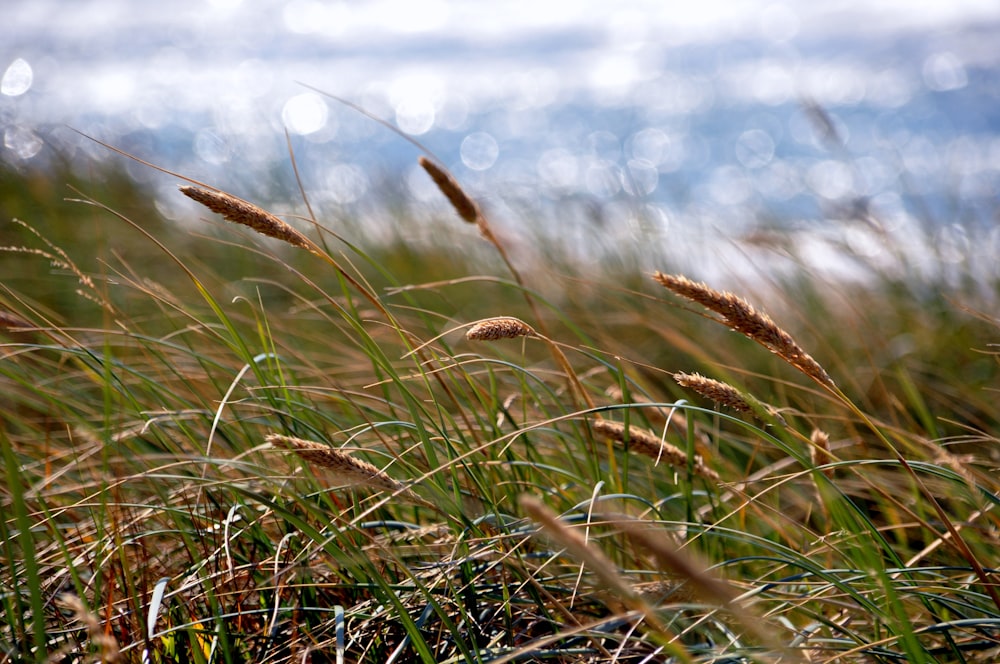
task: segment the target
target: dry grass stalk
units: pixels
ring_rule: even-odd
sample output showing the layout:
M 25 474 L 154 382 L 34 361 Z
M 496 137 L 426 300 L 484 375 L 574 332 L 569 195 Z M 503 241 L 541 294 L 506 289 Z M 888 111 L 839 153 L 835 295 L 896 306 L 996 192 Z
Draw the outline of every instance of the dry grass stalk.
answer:
M 466 334 L 467 339 L 478 341 L 490 341 L 504 339 L 509 339 L 527 336 L 537 336 L 535 331 L 526 323 L 515 317 L 496 317 L 479 321 L 468 330 Z
M 86 627 L 91 644 L 99 651 L 100 662 L 118 662 L 122 660 L 118 642 L 109 634 L 105 633 L 97 617 L 88 610 L 80 598 L 73 594 L 65 593 L 58 597 L 59 603 L 71 612 L 76 620 Z
M 828 464 L 832 462 L 833 458 L 830 452 L 830 442 L 829 435 L 825 432 L 819 429 L 814 429 L 810 438 L 812 445 L 810 449 L 811 459 L 814 466 L 820 466 Z M 833 478 L 835 471 L 832 467 L 821 470 L 825 476 L 829 478 Z
M 419 496 L 400 482 L 393 479 L 373 464 L 356 458 L 340 450 L 318 442 L 277 434 L 271 434 L 265 437 L 265 441 L 276 447 L 291 451 L 309 463 L 331 470 L 341 480 L 350 485 L 360 486 L 377 491 L 384 491 L 394 493 L 410 501 L 434 509 L 438 509 L 433 504 Z
M 417 159 L 419 164 L 431 178 L 442 193 L 449 201 L 462 219 L 469 223 L 477 223 L 481 215 L 477 204 L 460 186 L 454 178 L 443 168 L 425 156 L 421 156 Z
M 96 304 L 109 312 L 115 313 L 115 308 L 96 287 L 91 277 L 86 274 L 72 261 L 67 253 L 44 236 L 35 228 L 20 220 L 15 218 L 11 222 L 22 227 L 48 246 L 50 250 L 39 249 L 22 246 L 0 246 L 0 251 L 38 256 L 48 259 L 53 267 L 72 272 L 84 289 L 76 290 L 77 294 Z
M 686 592 L 707 604 L 721 607 L 732 620 L 763 644 L 790 657 L 790 661 L 803 661 L 788 650 L 780 638 L 765 627 L 766 620 L 740 599 L 740 593 L 728 582 L 717 576 L 690 552 L 679 548 L 664 533 L 651 530 L 647 525 L 623 515 L 616 524 L 632 539 L 648 550 L 653 556 L 661 570 L 668 572 L 673 579 L 683 580 Z
M 604 588 L 612 593 L 627 607 L 642 614 L 646 623 L 653 629 L 668 637 L 672 636 L 653 607 L 620 575 L 612 561 L 599 549 L 589 544 L 579 532 L 571 528 L 538 498 L 530 495 L 522 495 L 519 502 L 528 516 L 539 524 L 546 535 L 578 560 L 597 576 Z
M 314 245 L 304 235 L 276 216 L 249 202 L 224 192 L 193 186 L 181 186 L 180 191 L 190 198 L 203 205 L 210 210 L 219 214 L 229 221 L 246 226 L 259 233 L 310 251 L 314 251 Z
M 600 550 L 590 545 L 579 531 L 572 528 L 558 518 L 557 514 L 545 505 L 536 497 L 524 494 L 519 501 L 522 507 L 530 518 L 539 523 L 546 534 L 560 546 L 590 569 L 602 582 L 625 598 L 638 598 L 631 584 L 627 583 L 618 572 L 613 562 Z
M 747 301 L 729 292 L 717 291 L 703 283 L 693 281 L 681 275 L 669 275 L 657 272 L 652 276 L 658 283 L 680 296 L 695 302 L 720 315 L 724 324 L 762 345 L 817 382 L 836 391 L 836 385 L 819 363 L 801 348 L 788 333 L 781 328 L 767 315 L 758 311 Z
M 631 450 L 657 460 L 664 460 L 672 466 L 686 468 L 688 464 L 688 455 L 682 450 L 664 441 L 659 437 L 647 431 L 634 427 L 626 428 L 624 424 L 607 420 L 596 420 L 591 423 L 594 432 L 611 440 L 622 442 L 628 441 Z M 705 465 L 703 458 L 699 455 L 695 455 L 692 464 L 694 473 L 709 480 L 718 481 L 720 476 L 714 470 Z

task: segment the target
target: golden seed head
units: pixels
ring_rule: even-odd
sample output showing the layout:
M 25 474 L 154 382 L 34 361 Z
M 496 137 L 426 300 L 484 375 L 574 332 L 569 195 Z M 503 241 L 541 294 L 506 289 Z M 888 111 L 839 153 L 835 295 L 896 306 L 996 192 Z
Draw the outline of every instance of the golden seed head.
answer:
M 754 414 L 754 408 L 743 394 L 734 387 L 724 382 L 708 378 L 697 373 L 676 372 L 673 376 L 674 380 L 681 386 L 686 387 L 711 400 L 721 405 L 740 412 Z
M 509 339 L 527 336 L 536 336 L 535 331 L 526 323 L 517 318 L 511 317 L 497 317 L 479 321 L 468 330 L 466 334 L 467 339 L 478 341 L 490 341 L 502 339 Z
M 724 382 L 708 378 L 696 373 L 692 374 L 679 372 L 672 375 L 678 384 L 688 388 L 724 407 L 756 416 L 760 419 L 761 411 L 765 412 L 783 425 L 788 425 L 777 409 L 741 392 L 731 385 Z
M 720 292 L 700 282 L 695 282 L 681 275 L 669 275 L 656 271 L 653 279 L 676 294 L 701 305 L 720 315 L 722 323 L 762 345 L 817 382 L 829 388 L 836 389 L 834 382 L 823 368 L 795 342 L 793 338 L 767 315 L 756 310 L 748 301 L 729 292 Z
M 402 483 L 393 479 L 371 463 L 358 459 L 343 451 L 318 442 L 277 434 L 270 434 L 265 437 L 265 441 L 276 447 L 291 451 L 309 463 L 328 469 L 340 479 L 349 485 L 361 486 L 372 490 L 393 492 L 413 502 L 430 507 L 435 507 L 409 489 Z
M 224 192 L 193 186 L 183 186 L 179 188 L 183 194 L 222 216 L 229 221 L 246 226 L 259 233 L 280 240 L 297 247 L 313 251 L 313 245 L 304 235 L 276 216 L 249 202 Z
M 453 177 L 443 168 L 425 156 L 419 156 L 418 161 L 419 165 L 425 170 L 445 197 L 447 198 L 461 218 L 468 223 L 476 223 L 480 216 L 479 208 L 473 199 L 464 191 Z
M 626 427 L 621 423 L 603 419 L 593 421 L 591 425 L 595 433 L 608 439 L 620 442 L 628 441 L 631 450 L 635 452 L 657 460 L 663 460 L 670 465 L 681 467 L 687 467 L 688 461 L 688 455 L 682 450 L 664 441 L 654 434 L 637 427 Z M 695 455 L 693 462 L 693 472 L 698 475 L 710 480 L 716 481 L 720 478 L 714 470 L 705 465 L 703 458 L 699 455 Z

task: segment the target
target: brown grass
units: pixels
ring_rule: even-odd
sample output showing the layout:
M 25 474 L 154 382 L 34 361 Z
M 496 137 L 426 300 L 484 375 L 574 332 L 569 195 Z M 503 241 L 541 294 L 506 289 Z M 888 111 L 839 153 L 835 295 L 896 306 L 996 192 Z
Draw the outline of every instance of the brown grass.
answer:
M 203 205 L 210 210 L 219 214 L 229 221 L 246 226 L 263 235 L 278 239 L 294 246 L 315 252 L 315 246 L 307 237 L 276 216 L 249 202 L 224 192 L 193 186 L 183 186 L 179 188 L 183 194 Z
M 535 331 L 526 323 L 515 317 L 496 317 L 482 320 L 473 325 L 466 333 L 467 339 L 478 341 L 490 341 L 504 339 L 510 339 L 527 336 L 536 336 Z
M 425 170 L 443 194 L 450 202 L 460 218 L 469 223 L 477 223 L 481 216 L 479 208 L 473 199 L 463 190 L 455 179 L 443 168 L 425 156 L 419 156 L 418 161 L 419 165 Z
M 820 466 L 828 464 L 832 462 L 833 458 L 830 452 L 830 442 L 829 435 L 825 432 L 819 429 L 814 429 L 810 438 L 812 445 L 810 449 L 811 456 L 811 460 L 814 466 Z M 833 468 L 827 468 L 822 471 L 828 478 L 832 478 L 835 472 Z
M 404 484 L 390 477 L 371 463 L 358 459 L 343 451 L 322 443 L 279 434 L 271 434 L 265 437 L 265 441 L 278 448 L 285 449 L 293 452 L 306 461 L 329 470 L 340 480 L 349 485 L 359 486 L 373 490 L 390 492 L 410 501 L 437 510 L 436 506 L 415 493 Z
M 663 460 L 670 465 L 683 468 L 688 467 L 688 455 L 682 450 L 664 441 L 654 434 L 637 427 L 630 427 L 626 428 L 624 424 L 607 420 L 596 420 L 591 423 L 594 432 L 608 439 L 620 442 L 628 441 L 631 450 L 659 461 Z M 693 473 L 713 481 L 719 480 L 718 474 L 712 469 L 706 466 L 701 456 L 695 455 L 693 461 Z
M 761 413 L 766 413 L 784 425 L 787 424 L 775 408 L 743 393 L 728 383 L 706 377 L 696 373 L 677 372 L 673 374 L 674 380 L 680 385 L 688 388 L 722 406 L 730 408 L 735 411 L 750 414 L 760 419 Z
M 721 316 L 721 322 L 760 344 L 823 386 L 836 391 L 836 386 L 822 366 L 799 346 L 789 334 L 781 328 L 767 315 L 758 311 L 746 300 L 726 291 L 720 292 L 700 282 L 695 282 L 681 275 L 670 275 L 655 271 L 653 279 L 676 294 L 699 304 Z

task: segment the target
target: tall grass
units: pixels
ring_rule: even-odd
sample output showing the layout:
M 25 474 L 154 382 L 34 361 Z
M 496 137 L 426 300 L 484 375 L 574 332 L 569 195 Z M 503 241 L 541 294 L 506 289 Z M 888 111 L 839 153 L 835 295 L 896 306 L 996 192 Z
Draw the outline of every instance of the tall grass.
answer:
M 366 248 L 322 226 L 278 218 L 246 195 L 186 186 L 218 233 L 183 236 L 161 225 L 140 198 L 78 183 L 70 213 L 90 225 L 51 224 L 48 208 L 20 207 L 25 226 L 5 227 L 4 242 L 20 260 L 54 261 L 55 270 L 30 283 L 4 275 L 0 387 L 4 395 L 0 647 L 2 661 L 268 662 L 739 661 L 993 661 L 1000 653 L 997 439 L 995 282 L 908 281 L 875 269 L 864 282 L 836 283 L 808 265 L 768 286 L 735 292 L 658 264 L 610 267 L 569 261 L 520 266 L 481 209 L 439 165 L 421 162 L 470 226 L 448 218 L 433 223 L 451 246 L 413 250 L 402 220 L 397 243 Z

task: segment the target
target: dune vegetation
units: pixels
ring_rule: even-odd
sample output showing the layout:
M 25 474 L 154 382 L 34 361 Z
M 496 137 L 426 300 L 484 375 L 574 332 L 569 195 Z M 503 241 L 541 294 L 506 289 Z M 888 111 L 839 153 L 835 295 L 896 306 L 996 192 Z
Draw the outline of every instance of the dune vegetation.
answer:
M 1000 658 L 1000 549 L 996 276 L 960 263 L 930 271 L 899 254 L 888 268 L 839 247 L 864 278 L 839 281 L 803 259 L 796 269 L 742 284 L 715 284 L 647 253 L 586 262 L 531 237 L 535 260 L 524 261 L 505 230 L 433 159 L 419 162 L 455 210 L 438 219 L 398 218 L 394 236 L 372 243 L 351 235 L 361 227 L 316 215 L 305 199 L 283 205 L 181 179 L 176 196 L 205 206 L 184 229 L 161 218 L 145 191 L 116 170 L 5 172 L 1 186 L 0 375 L 3 484 L 0 488 L 0 661 L 257 662 L 808 662 L 989 662 Z

